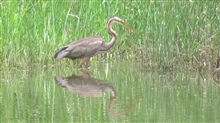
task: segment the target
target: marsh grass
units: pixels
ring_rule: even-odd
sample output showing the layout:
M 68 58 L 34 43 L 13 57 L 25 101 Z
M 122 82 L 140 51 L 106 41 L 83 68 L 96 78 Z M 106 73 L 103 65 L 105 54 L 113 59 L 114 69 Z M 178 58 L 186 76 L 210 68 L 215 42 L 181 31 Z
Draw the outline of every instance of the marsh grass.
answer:
M 49 1 L 1 1 L 1 18 L 0 25 L 1 29 L 0 44 L 0 50 L 1 54 L 0 59 L 2 68 L 28 66 L 31 64 L 37 64 L 41 66 L 46 65 L 56 64 L 61 62 L 53 60 L 54 53 L 64 46 L 75 40 L 88 36 L 95 35 L 102 35 L 107 42 L 110 38 L 106 30 L 106 23 L 109 17 L 118 16 L 125 20 L 131 26 L 138 30 L 138 34 L 133 33 L 120 26 L 115 25 L 114 28 L 118 32 L 119 38 L 117 43 L 113 49 L 107 54 L 95 56 L 92 61 L 109 60 L 141 62 L 148 67 L 167 68 L 178 66 L 183 63 L 188 64 L 192 58 L 192 54 L 205 45 L 208 45 L 215 50 L 219 48 L 220 26 L 220 21 L 219 17 L 220 13 L 220 2 L 198 1 L 158 2 L 144 1 L 94 1 L 71 1 L 67 2 Z M 69 63 L 66 59 L 62 64 Z
M 61 88 L 57 88 L 52 79 L 53 75 L 70 75 L 69 71 L 76 73 L 77 62 L 73 62 L 67 59 L 59 60 L 54 60 L 53 56 L 59 49 L 73 41 L 92 35 L 101 35 L 107 42 L 110 38 L 106 31 L 106 23 L 109 17 L 118 16 L 125 20 L 128 24 L 138 30 L 138 35 L 118 25 L 114 25 L 114 29 L 118 32 L 118 41 L 114 48 L 108 53 L 96 56 L 92 60 L 93 72 L 97 78 L 109 80 L 117 88 L 119 97 L 114 108 L 126 112 L 119 115 L 129 119 L 126 121 L 179 121 L 209 121 L 218 121 L 218 114 L 219 110 L 218 105 L 219 100 L 218 96 L 219 88 L 208 83 L 207 86 L 197 86 L 195 80 L 190 80 L 189 73 L 181 72 L 182 68 L 201 71 L 201 75 L 206 74 L 208 67 L 214 66 L 214 74 L 219 84 L 219 54 L 217 53 L 220 45 L 220 2 L 214 1 L 195 1 L 155 2 L 143 0 L 133 1 L 67 1 L 7 1 L 0 1 L 0 64 L 1 68 L 0 73 L 0 103 L 1 107 L 0 114 L 1 121 L 16 122 L 27 122 L 38 121 L 59 122 L 72 120 L 80 122 L 97 121 L 104 122 L 109 120 L 105 108 L 107 104 L 104 97 L 100 99 L 82 98 L 67 92 Z M 157 75 L 151 75 L 152 68 L 159 73 Z M 107 68 L 110 70 L 100 69 L 97 68 Z M 89 110 L 79 109 L 83 107 Z M 149 117 L 145 117 L 146 111 Z M 176 69 L 178 72 L 170 71 Z M 118 109 L 116 108 L 124 107 L 124 109 Z M 113 64 L 118 62 L 123 64 Z M 137 63 L 142 63 L 136 67 Z M 102 115 L 106 115 L 104 120 Z M 127 65 L 122 63 L 129 62 Z M 178 73 L 180 69 L 180 76 Z

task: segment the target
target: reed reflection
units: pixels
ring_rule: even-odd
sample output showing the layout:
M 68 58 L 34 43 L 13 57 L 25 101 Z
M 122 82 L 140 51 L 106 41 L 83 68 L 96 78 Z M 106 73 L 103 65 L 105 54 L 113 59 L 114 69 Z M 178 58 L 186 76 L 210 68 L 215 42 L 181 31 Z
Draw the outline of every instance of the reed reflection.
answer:
M 109 99 L 108 110 L 109 111 L 111 110 L 113 103 L 116 99 L 117 94 L 115 89 L 113 85 L 106 80 L 102 80 L 91 77 L 89 71 L 81 71 L 81 76 L 80 76 L 73 74 L 72 75 L 67 77 L 55 76 L 54 79 L 56 83 L 57 84 L 62 87 L 67 89 L 68 90 L 73 93 L 78 94 L 84 97 L 102 97 L 103 93 L 106 92 L 110 92 L 111 94 L 111 98 Z

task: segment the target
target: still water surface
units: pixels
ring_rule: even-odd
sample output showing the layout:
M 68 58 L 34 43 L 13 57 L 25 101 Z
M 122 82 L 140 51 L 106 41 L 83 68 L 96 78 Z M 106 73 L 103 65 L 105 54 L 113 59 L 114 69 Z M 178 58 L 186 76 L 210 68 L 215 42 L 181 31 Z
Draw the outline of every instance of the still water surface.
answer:
M 74 65 L 70 67 L 64 66 L 45 66 L 44 68 L 34 65 L 27 68 L 8 70 L 1 71 L 1 78 L 0 104 L 1 108 L 0 113 L 0 121 L 3 122 L 86 122 L 175 122 L 187 122 L 191 121 L 198 122 L 215 122 L 220 121 L 219 113 L 220 109 L 219 103 L 220 101 L 220 87 L 216 85 L 211 77 L 202 78 L 200 73 L 184 70 L 150 70 L 140 64 L 126 63 L 100 63 L 94 66 L 89 70 L 77 70 Z

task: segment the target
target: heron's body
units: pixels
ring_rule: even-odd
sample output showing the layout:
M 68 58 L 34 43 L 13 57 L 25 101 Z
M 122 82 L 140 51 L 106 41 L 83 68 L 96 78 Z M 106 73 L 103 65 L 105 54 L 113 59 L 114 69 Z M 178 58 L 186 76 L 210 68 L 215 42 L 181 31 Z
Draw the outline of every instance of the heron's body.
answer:
M 89 36 L 91 37 L 84 38 L 80 40 L 73 42 L 66 47 L 62 48 L 60 51 L 55 54 L 55 58 L 58 59 L 64 58 L 64 57 L 72 59 L 76 59 L 80 58 L 91 57 L 97 54 L 103 52 L 99 49 L 101 49 L 104 42 L 103 38 L 102 38 L 99 36 Z
M 56 53 L 54 57 L 57 59 L 65 58 L 69 58 L 73 60 L 76 59 L 81 59 L 79 66 L 84 62 L 88 63 L 89 59 L 95 55 L 101 53 L 107 52 L 108 51 L 113 47 L 116 42 L 117 38 L 117 34 L 116 33 L 112 28 L 112 24 L 116 22 L 117 23 L 121 24 L 131 29 L 133 29 L 132 28 L 125 24 L 120 18 L 116 17 L 109 19 L 107 26 L 108 32 L 112 37 L 111 41 L 107 43 L 105 43 L 103 38 L 99 36 L 93 36 L 87 37 L 77 41 L 73 42 L 67 46 L 62 48 L 61 50 Z

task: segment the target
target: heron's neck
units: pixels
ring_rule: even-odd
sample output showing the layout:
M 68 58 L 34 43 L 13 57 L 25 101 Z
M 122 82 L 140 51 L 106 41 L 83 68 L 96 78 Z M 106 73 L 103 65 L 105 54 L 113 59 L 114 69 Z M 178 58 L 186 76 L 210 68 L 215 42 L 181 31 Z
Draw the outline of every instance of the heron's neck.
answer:
M 105 50 L 107 51 L 111 49 L 113 47 L 117 40 L 117 35 L 116 30 L 115 32 L 112 28 L 112 26 L 114 22 L 114 20 L 110 20 L 107 25 L 107 30 L 109 34 L 111 37 L 111 38 L 110 42 L 109 42 L 105 44 L 104 45 Z
M 117 35 L 116 31 L 112 29 L 112 26 L 114 22 L 115 21 L 111 20 L 107 23 L 109 24 L 107 26 L 109 27 L 107 27 L 109 35 L 111 36 L 111 41 L 108 43 L 113 43 L 114 44 L 115 43 L 117 39 Z

